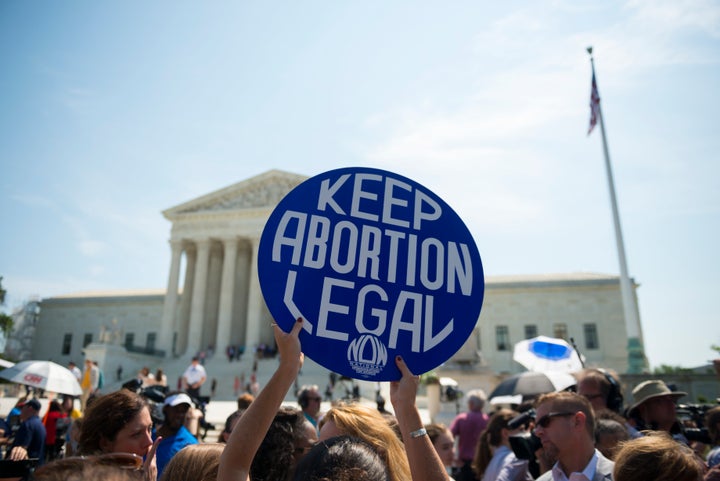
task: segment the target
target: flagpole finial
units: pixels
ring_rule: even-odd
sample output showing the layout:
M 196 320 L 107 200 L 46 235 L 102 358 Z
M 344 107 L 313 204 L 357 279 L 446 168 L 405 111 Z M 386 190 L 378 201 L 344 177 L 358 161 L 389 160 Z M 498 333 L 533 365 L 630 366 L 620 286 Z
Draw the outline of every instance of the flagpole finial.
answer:
M 588 54 L 592 56 L 593 51 L 593 47 L 592 46 L 588 46 L 586 49 L 588 53 Z

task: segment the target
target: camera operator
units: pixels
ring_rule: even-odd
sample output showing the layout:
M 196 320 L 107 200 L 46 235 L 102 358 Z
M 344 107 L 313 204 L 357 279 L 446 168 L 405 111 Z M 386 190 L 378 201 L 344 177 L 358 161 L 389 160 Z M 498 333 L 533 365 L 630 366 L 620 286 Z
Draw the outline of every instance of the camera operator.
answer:
M 632 391 L 634 402 L 628 410 L 628 418 L 634 420 L 639 431 L 648 430 L 668 432 L 676 440 L 689 444 L 682 432 L 682 427 L 677 418 L 676 405 L 678 399 L 688 394 L 684 392 L 672 391 L 662 380 L 648 380 L 637 385 Z
M 588 368 L 583 370 L 578 374 L 577 393 L 587 398 L 596 412 L 602 409 L 608 409 L 617 413 L 621 411 L 623 407 L 623 398 L 618 378 L 615 374 L 602 369 L 592 368 Z

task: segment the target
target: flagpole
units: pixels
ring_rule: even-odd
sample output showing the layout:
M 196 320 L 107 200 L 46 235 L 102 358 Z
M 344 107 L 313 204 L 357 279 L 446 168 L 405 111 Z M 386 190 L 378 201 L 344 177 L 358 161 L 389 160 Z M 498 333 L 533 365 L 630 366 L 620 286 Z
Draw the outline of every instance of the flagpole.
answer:
M 641 328 L 633 283 L 628 274 L 627 264 L 614 184 L 613 175 L 609 154 L 603 117 L 598 94 L 596 109 L 597 118 L 599 122 L 611 205 L 620 267 L 620 285 L 628 342 L 627 348 L 628 356 L 628 373 L 637 374 L 645 372 L 648 367 L 641 336 Z M 590 56 L 593 79 L 593 89 L 597 90 L 594 62 L 591 46 L 586 49 Z

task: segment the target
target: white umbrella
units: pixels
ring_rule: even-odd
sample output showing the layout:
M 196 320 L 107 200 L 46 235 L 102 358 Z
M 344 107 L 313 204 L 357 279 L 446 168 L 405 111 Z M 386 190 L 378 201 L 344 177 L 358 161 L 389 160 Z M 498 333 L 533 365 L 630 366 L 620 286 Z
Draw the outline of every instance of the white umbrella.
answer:
M 8 361 L 4 359 L 0 359 L 0 367 L 4 368 L 8 368 L 14 366 L 15 364 L 15 363 Z
M 76 396 L 82 394 L 82 390 L 77 380 L 72 372 L 66 368 L 60 365 L 50 361 L 30 360 L 32 361 L 22 361 L 0 372 L 0 377 L 12 382 L 46 390 L 51 392 Z
M 571 373 L 581 370 L 583 367 L 580 357 L 573 347 L 563 339 L 552 338 L 544 336 L 540 336 L 533 338 L 516 343 L 514 348 L 513 359 L 525 367 L 530 371 L 539 372 L 546 372 L 550 371 Z

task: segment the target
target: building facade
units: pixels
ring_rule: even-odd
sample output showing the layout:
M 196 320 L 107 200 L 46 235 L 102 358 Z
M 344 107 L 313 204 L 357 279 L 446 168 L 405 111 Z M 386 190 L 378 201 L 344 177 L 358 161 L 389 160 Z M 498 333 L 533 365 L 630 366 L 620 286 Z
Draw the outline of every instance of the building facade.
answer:
M 204 350 L 222 351 L 230 344 L 251 349 L 260 344 L 272 344 L 271 316 L 261 295 L 256 267 L 259 241 L 264 225 L 275 206 L 289 191 L 305 180 L 305 176 L 273 170 L 166 210 L 162 213 L 172 224 L 170 236 L 171 262 L 166 290 L 150 292 L 110 292 L 56 297 L 42 300 L 32 356 L 62 363 L 79 358 L 87 345 L 94 342 L 109 343 L 163 357 L 185 357 Z M 516 372 L 524 369 L 511 359 L 514 342 L 540 335 L 573 339 L 589 365 L 598 365 L 624 372 L 627 368 L 627 337 L 618 275 L 582 274 L 486 277 L 485 299 L 476 329 L 451 362 L 502 372 Z

